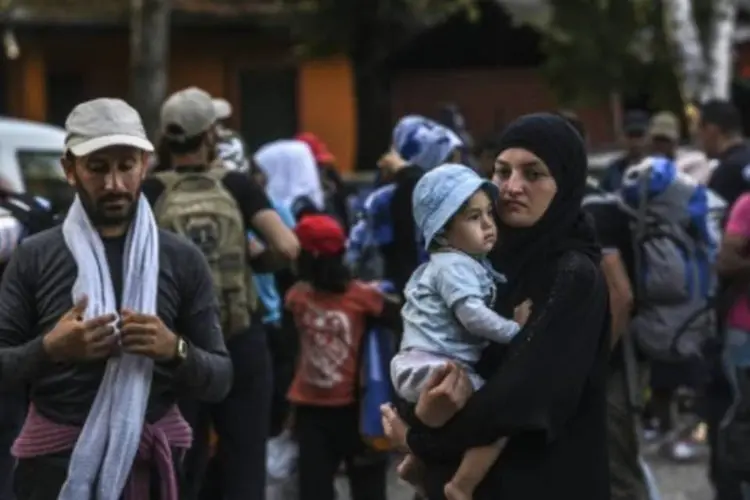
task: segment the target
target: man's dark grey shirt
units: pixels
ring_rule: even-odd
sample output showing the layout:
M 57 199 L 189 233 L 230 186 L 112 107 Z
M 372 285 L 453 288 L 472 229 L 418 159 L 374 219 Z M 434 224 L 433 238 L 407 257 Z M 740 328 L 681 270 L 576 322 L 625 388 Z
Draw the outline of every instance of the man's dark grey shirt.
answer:
M 30 388 L 31 401 L 40 413 L 55 422 L 76 425 L 84 423 L 97 392 L 105 370 L 106 360 L 74 363 L 53 363 L 43 349 L 42 338 L 72 306 L 71 290 L 77 275 L 77 266 L 63 239 L 62 228 L 58 226 L 27 239 L 19 247 L 8 265 L 0 286 L 0 389 Z M 232 383 L 232 365 L 225 346 L 219 321 L 219 307 L 208 265 L 199 249 L 186 240 L 174 234 L 159 230 L 160 246 L 157 313 L 167 327 L 185 339 L 190 345 L 188 358 L 182 362 L 155 362 L 146 419 L 150 422 L 158 420 L 183 395 L 206 401 L 219 401 L 225 397 Z M 119 305 L 122 285 L 124 237 L 104 241 L 113 284 Z

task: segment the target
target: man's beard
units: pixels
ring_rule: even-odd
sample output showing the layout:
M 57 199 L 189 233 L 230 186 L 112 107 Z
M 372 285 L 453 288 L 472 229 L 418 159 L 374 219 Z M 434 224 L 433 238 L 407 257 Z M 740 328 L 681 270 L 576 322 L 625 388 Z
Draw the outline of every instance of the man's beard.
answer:
M 106 227 L 117 226 L 132 219 L 137 205 L 134 201 L 132 196 L 128 194 L 114 194 L 106 195 L 95 201 L 78 182 L 76 190 L 83 206 L 92 224 L 98 227 Z M 104 207 L 105 203 L 114 201 L 128 201 L 130 204 L 125 212 L 116 214 L 109 214 Z

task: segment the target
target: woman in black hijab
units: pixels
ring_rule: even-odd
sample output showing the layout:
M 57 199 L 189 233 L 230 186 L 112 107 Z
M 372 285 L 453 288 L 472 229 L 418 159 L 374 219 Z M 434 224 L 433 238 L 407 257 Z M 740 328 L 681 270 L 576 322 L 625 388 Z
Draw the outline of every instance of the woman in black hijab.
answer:
M 488 382 L 473 395 L 461 370 L 451 365 L 434 378 L 417 405 L 416 412 L 401 411 L 410 426 L 406 428 L 391 408 L 384 408 L 384 422 L 394 441 L 402 442 L 426 464 L 424 486 L 428 499 L 444 499 L 444 485 L 450 480 L 463 453 L 470 448 L 493 443 L 503 436 L 509 438 L 507 446 L 474 495 L 474 500 L 545 500 L 551 498 L 602 500 L 610 498 L 606 430 L 605 383 L 610 325 L 607 286 L 599 270 L 599 251 L 592 227 L 580 207 L 586 184 L 586 152 L 580 135 L 559 115 L 533 114 L 521 117 L 507 128 L 500 139 L 493 180 L 500 187 L 499 230 L 501 245 L 491 257 L 494 266 L 508 277 L 508 285 L 496 305 L 497 312 L 512 318 L 513 307 L 530 297 L 534 311 L 523 330 L 506 349 L 496 344 L 487 348 L 478 369 Z M 451 419 L 441 428 L 431 428 L 421 422 L 440 422 Z

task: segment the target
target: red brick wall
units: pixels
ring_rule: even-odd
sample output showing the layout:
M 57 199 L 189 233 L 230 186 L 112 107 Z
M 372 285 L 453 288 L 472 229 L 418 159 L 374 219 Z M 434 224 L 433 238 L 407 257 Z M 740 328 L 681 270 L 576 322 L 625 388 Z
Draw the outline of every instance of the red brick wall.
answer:
M 520 115 L 531 112 L 557 109 L 558 105 L 543 78 L 533 69 L 500 69 L 424 71 L 405 72 L 397 75 L 392 79 L 391 96 L 391 111 L 394 122 L 403 114 L 414 113 L 435 116 L 440 104 L 450 102 L 458 104 L 464 114 L 471 132 L 475 138 L 480 139 Z M 587 128 L 591 146 L 596 147 L 614 144 L 616 137 L 613 107 L 606 104 L 598 107 L 575 109 Z

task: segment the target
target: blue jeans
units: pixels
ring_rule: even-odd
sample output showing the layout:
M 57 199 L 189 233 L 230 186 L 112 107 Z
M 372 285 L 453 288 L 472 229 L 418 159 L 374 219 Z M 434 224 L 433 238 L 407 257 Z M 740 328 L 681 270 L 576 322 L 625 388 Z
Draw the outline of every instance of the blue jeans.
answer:
M 728 328 L 725 333 L 724 347 L 722 355 L 725 372 L 732 389 L 732 402 L 722 421 L 722 427 L 732 421 L 745 391 L 745 397 L 750 397 L 750 379 L 745 375 L 745 371 L 750 369 L 750 332 L 735 328 Z M 742 482 L 742 495 L 744 500 L 750 500 L 750 483 Z

